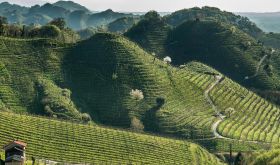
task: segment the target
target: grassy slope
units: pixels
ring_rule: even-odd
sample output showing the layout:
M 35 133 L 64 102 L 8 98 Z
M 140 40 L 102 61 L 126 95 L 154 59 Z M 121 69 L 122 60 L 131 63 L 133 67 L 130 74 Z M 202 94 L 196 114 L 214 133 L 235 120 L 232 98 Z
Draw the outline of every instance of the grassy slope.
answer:
M 47 104 L 52 107 L 51 111 L 55 111 L 54 115 L 59 115 L 63 110 L 71 115 L 62 118 L 72 118 L 76 120 L 81 119 L 80 115 L 76 116 L 75 115 L 79 114 L 78 110 L 72 106 L 67 97 L 52 97 L 51 95 L 54 93 L 63 95 L 63 90 L 55 84 L 61 84 L 63 79 L 62 69 L 61 64 L 64 53 L 68 46 L 55 41 L 46 39 L 26 40 L 21 40 L 5 38 L 0 38 L 0 47 L 1 51 L 0 56 L 1 60 L 0 64 L 1 68 L 0 76 L 1 80 L 0 95 L 0 101 L 4 110 L 17 112 L 20 113 L 32 113 L 43 114 L 45 113 L 44 109 Z
M 146 21 L 144 31 L 137 31 L 134 29 L 141 29 L 143 25 L 142 21 L 125 34 L 126 36 L 151 52 L 159 50 L 165 54 L 171 56 L 174 64 L 179 65 L 195 60 L 204 63 L 213 67 L 219 71 L 245 86 L 258 89 L 279 89 L 279 75 L 278 66 L 275 61 L 279 61 L 278 51 L 271 55 L 270 52 L 251 37 L 233 26 L 213 21 L 192 21 L 186 22 L 169 31 L 159 30 L 164 26 L 164 21 L 157 23 Z M 258 75 L 248 80 L 244 80 L 246 76 L 253 76 L 256 72 L 257 67 L 259 62 L 265 55 L 269 55 L 263 62 L 259 70 Z M 157 38 L 156 40 L 152 40 L 147 36 L 152 36 L 153 33 Z M 273 71 L 265 70 L 265 65 Z M 161 31 L 161 35 L 157 35 L 157 31 Z M 152 47 L 152 45 L 161 45 L 158 47 Z M 151 24 L 152 26 L 147 26 Z
M 270 52 L 266 52 L 266 50 L 252 38 L 237 29 L 231 31 L 232 27 L 228 25 L 210 21 L 194 21 L 190 22 L 187 22 L 178 27 L 172 32 L 170 34 L 168 43 L 170 43 L 169 48 L 168 47 L 170 53 L 174 58 L 175 63 L 180 63 L 181 61 L 198 60 L 211 66 L 240 83 L 249 87 L 253 87 L 259 89 L 272 89 L 279 88 L 279 76 L 277 72 L 276 66 L 272 66 L 275 72 L 273 72 L 271 76 L 267 71 L 263 69 L 265 65 L 271 65 L 273 64 L 269 61 L 275 57 L 271 57 Z M 258 75 L 249 80 L 245 80 L 245 77 L 254 75 L 259 62 L 264 55 L 269 55 L 260 67 Z
M 114 126 L 129 127 L 131 118 L 136 117 L 142 121 L 146 131 L 168 134 L 189 138 L 202 138 L 213 137 L 211 126 L 216 121 L 215 112 L 205 98 L 204 93 L 208 87 L 216 81 L 212 73 L 217 73 L 216 71 L 206 66 L 199 63 L 189 63 L 188 65 L 177 68 L 166 64 L 150 55 L 135 44 L 120 36 L 109 34 L 98 34 L 90 39 L 69 47 L 53 48 L 42 49 L 46 52 L 39 53 L 43 57 L 48 57 L 39 66 L 53 65 L 45 68 L 44 72 L 36 68 L 38 61 L 33 59 L 37 54 L 25 54 L 11 55 L 8 50 L 6 56 L 2 55 L 4 67 L 6 69 L 1 69 L 2 77 L 8 78 L 12 79 L 2 86 L 9 90 L 5 93 L 1 91 L 2 106 L 5 106 L 12 110 L 17 111 L 17 107 L 22 107 L 18 110 L 26 111 L 29 107 L 21 101 L 27 96 L 31 96 L 35 95 L 31 100 L 38 104 L 36 93 L 38 92 L 34 85 L 38 80 L 34 74 L 37 74 L 53 84 L 45 86 L 60 92 L 65 91 L 58 88 L 69 88 L 72 92 L 72 103 L 67 96 L 66 102 L 75 104 L 68 109 L 70 110 L 74 107 L 81 111 L 90 113 L 95 122 Z M 271 116 L 277 112 L 278 108 L 255 95 L 228 79 L 218 86 L 210 93 L 219 109 L 222 113 L 230 106 L 234 106 L 236 114 L 226 119 L 225 123 L 234 122 L 236 117 L 241 116 L 236 112 L 245 112 L 247 118 L 255 124 L 238 122 L 238 127 L 243 128 L 255 126 L 254 131 L 258 135 L 263 130 L 262 123 L 271 123 L 271 131 L 269 136 L 273 136 L 277 139 L 279 135 L 276 131 L 278 127 L 279 121 L 272 118 L 264 118 L 267 115 Z M 248 104 L 260 101 L 266 103 L 258 108 L 251 107 L 253 113 L 247 110 L 249 106 L 242 106 L 244 101 L 253 94 L 255 99 L 248 100 Z M 139 89 L 143 91 L 144 99 L 139 102 L 135 102 L 130 96 L 131 89 Z M 11 40 L 10 47 L 14 44 L 28 53 L 28 46 L 26 41 L 19 41 L 8 39 L 1 39 L 7 43 Z M 31 82 L 31 90 L 21 90 L 29 86 L 21 81 L 21 89 L 16 88 L 19 79 L 27 80 Z M 227 130 L 220 132 L 225 136 L 238 138 L 238 131 L 234 132 L 233 136 L 229 135 Z M 246 132 L 242 132 L 242 136 L 244 140 L 251 139 Z M 257 140 L 271 141 L 267 138 L 260 136 Z M 46 95 L 54 99 L 54 103 L 62 97 L 57 98 L 50 95 Z M 224 99 L 216 99 L 221 95 L 228 96 Z M 26 60 L 34 63 L 25 65 Z M 14 102 L 18 103 L 13 107 L 11 106 Z M 243 97 L 247 98 L 243 101 L 240 101 Z M 161 100 L 161 103 L 157 103 L 156 100 Z M 67 107 L 63 103 L 61 107 Z M 40 40 L 32 42 L 39 43 Z M 23 68 L 19 71 L 15 69 Z M 65 93 L 69 96 L 69 91 Z M 218 130 L 223 130 L 222 126 Z M 235 102 L 231 105 L 226 104 Z M 269 110 L 273 107 L 274 111 Z M 221 87 L 227 87 L 225 90 Z M 274 143 L 279 141 L 273 140 Z M 49 61 L 53 59 L 56 61 Z
M 69 55 L 65 59 L 65 66 L 67 75 L 66 80 L 69 84 L 70 88 L 73 92 L 74 99 L 78 106 L 87 106 L 92 116 L 102 123 L 130 127 L 130 118 L 137 117 L 143 121 L 146 130 L 151 131 L 169 132 L 188 137 L 199 133 L 190 133 L 190 130 L 198 130 L 202 128 L 207 131 L 201 131 L 202 136 L 211 136 L 209 129 L 214 118 L 212 115 L 214 112 L 206 102 L 203 96 L 203 91 L 214 79 L 214 77 L 206 74 L 194 72 L 190 69 L 178 69 L 171 67 L 156 59 L 131 42 L 121 37 L 115 35 L 99 34 L 89 40 L 83 42 L 73 49 Z M 143 91 L 145 99 L 138 103 L 132 100 L 129 93 L 132 89 L 139 89 Z M 159 98 L 164 99 L 164 105 L 158 105 L 155 101 Z M 118 79 L 112 79 L 113 74 L 117 75 Z M 196 116 L 189 116 L 189 112 L 195 115 Z M 86 109 L 87 107 L 81 108 Z
M 2 146 L 11 140 L 18 139 L 28 143 L 27 150 L 27 156 L 30 157 L 40 158 L 62 162 L 82 163 L 89 163 L 102 164 L 106 163 L 113 164 L 127 164 L 131 163 L 136 164 L 146 163 L 157 164 L 181 164 L 186 163 L 205 164 L 221 164 L 215 157 L 199 146 L 189 142 L 135 133 L 87 125 L 82 125 L 41 118 L 22 115 L 17 115 L 9 113 L 0 112 L 0 127 L 1 131 L 0 138 L 0 145 Z

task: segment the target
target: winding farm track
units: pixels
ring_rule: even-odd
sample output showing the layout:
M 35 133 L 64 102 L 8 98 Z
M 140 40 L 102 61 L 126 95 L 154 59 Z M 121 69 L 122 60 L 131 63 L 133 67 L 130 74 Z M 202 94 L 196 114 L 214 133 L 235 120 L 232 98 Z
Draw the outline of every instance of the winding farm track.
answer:
M 227 116 L 222 115 L 215 104 L 214 103 L 210 97 L 209 94 L 213 88 L 224 80 L 224 77 L 221 75 L 217 75 L 215 76 L 216 80 L 204 93 L 205 97 L 207 100 L 211 105 L 215 112 L 217 116 L 218 120 L 213 123 L 212 127 L 212 131 L 214 135 L 214 138 L 209 138 L 212 139 L 217 138 L 222 139 L 233 140 L 243 142 L 247 142 L 261 144 L 272 144 L 270 143 L 255 141 L 250 141 L 237 139 L 225 137 L 218 133 L 217 129 L 219 125 L 226 117 Z M 262 61 L 264 61 L 266 57 L 264 57 Z M 260 66 L 261 64 L 263 62 L 260 62 Z M 202 138 L 201 140 L 203 140 Z
M 216 79 L 215 83 L 214 83 L 208 88 L 207 89 L 204 93 L 204 95 L 207 100 L 210 105 L 211 103 L 211 105 L 217 116 L 219 116 L 219 118 L 223 120 L 226 117 L 224 116 L 220 113 L 218 109 L 215 105 L 211 98 L 210 98 L 209 94 L 214 87 L 223 81 L 224 77 L 220 75 L 216 75 L 215 77 Z
M 266 56 L 263 56 L 261 60 L 260 60 L 258 64 L 254 75 L 250 76 L 246 76 L 245 78 L 246 80 L 256 77 L 258 74 L 261 66 L 264 61 L 268 56 L 269 55 L 264 55 Z

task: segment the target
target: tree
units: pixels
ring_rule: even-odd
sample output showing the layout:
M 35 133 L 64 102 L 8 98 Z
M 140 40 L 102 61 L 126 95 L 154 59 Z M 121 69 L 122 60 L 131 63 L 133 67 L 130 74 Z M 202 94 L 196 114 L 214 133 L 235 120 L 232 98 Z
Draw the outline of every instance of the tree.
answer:
M 144 18 L 147 19 L 156 20 L 160 20 L 161 16 L 155 11 L 149 11 L 149 12 L 145 14 Z
M 61 30 L 65 29 L 66 23 L 64 18 L 56 18 L 52 20 L 49 24 L 50 25 L 55 25 L 56 26 Z
M 5 17 L 0 16 L 0 35 L 3 35 L 4 33 L 4 28 L 6 24 L 8 24 L 7 18 Z
M 131 98 L 137 101 L 140 101 L 144 99 L 144 96 L 142 91 L 137 89 L 133 90 L 133 88 L 130 93 Z
M 5 17 L 0 16 L 0 25 L 3 24 L 8 24 L 7 18 Z
M 60 32 L 60 30 L 57 26 L 51 25 L 47 25 L 42 27 L 39 29 L 39 35 L 42 37 L 50 37 L 54 38 L 59 36 Z

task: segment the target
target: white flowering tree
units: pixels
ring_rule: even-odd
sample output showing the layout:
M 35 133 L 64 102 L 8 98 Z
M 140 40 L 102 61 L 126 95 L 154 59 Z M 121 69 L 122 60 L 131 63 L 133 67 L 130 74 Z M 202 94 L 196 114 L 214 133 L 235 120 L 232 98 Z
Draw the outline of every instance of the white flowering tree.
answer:
M 133 114 L 130 114 L 131 120 L 131 128 L 135 130 L 141 131 L 145 128 L 144 127 L 141 121 L 133 115 L 134 111 L 137 111 L 139 109 L 139 105 L 140 101 L 144 99 L 144 95 L 142 91 L 138 89 L 132 89 L 129 94 L 130 94 L 130 98 L 132 99 L 132 104 L 130 104 L 134 107 L 130 108 L 135 110 L 131 112 Z
M 173 61 L 172 60 L 171 57 L 167 56 L 162 60 L 166 63 L 169 64 Z
M 140 101 L 144 99 L 144 96 L 142 91 L 137 89 L 134 90 L 133 88 L 130 92 L 130 94 L 131 98 L 137 101 Z

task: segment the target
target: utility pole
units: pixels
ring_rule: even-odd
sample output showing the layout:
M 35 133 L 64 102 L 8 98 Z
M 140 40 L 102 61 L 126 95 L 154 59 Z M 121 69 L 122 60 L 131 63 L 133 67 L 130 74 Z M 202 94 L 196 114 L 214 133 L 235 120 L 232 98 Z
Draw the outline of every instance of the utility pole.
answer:
M 229 164 L 232 165 L 233 164 L 232 151 L 232 144 L 231 142 L 229 148 L 230 146 L 230 157 Z

